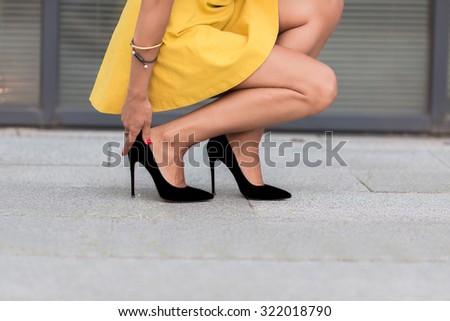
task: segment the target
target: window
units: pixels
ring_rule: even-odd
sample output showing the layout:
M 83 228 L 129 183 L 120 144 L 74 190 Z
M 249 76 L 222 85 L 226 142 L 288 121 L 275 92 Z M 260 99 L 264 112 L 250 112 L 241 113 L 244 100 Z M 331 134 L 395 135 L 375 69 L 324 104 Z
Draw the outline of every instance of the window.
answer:
M 88 108 L 90 105 L 88 99 L 96 77 L 99 68 L 108 44 L 123 7 L 126 1 L 124 0 L 117 1 L 105 0 L 60 0 L 60 92 L 59 105 L 63 108 Z
M 327 112 L 386 115 L 393 114 L 409 115 L 413 114 L 418 115 L 427 113 L 428 105 L 429 62 L 430 56 L 430 25 L 429 20 L 431 15 L 430 2 L 421 0 L 376 0 L 347 0 L 343 20 L 322 54 L 321 59 L 333 67 L 337 74 L 340 84 L 340 94 L 334 106 Z
M 40 99 L 40 73 L 41 23 L 41 2 L 34 0 L 2 0 L 0 3 L 0 107 L 31 107 L 38 108 Z
M 447 77 L 447 96 L 448 98 L 447 103 L 448 101 L 447 107 L 447 111 L 450 116 L 450 48 L 449 46 L 448 55 L 448 60 Z M 449 40 L 450 40 L 450 23 L 449 24 Z M 450 11 L 449 12 L 448 18 L 450 22 Z M 449 45 L 450 45 L 450 41 L 449 41 Z
M 413 0 L 347 0 L 343 21 L 327 45 L 320 59 L 331 65 L 336 72 L 340 82 L 340 94 L 333 108 L 329 109 L 328 113 L 359 115 L 422 115 L 428 113 L 429 78 L 431 1 Z M 88 98 L 104 54 L 112 33 L 121 13 L 125 0 L 116 1 L 104 0 L 60 0 L 60 96 L 59 107 L 64 108 L 89 108 Z

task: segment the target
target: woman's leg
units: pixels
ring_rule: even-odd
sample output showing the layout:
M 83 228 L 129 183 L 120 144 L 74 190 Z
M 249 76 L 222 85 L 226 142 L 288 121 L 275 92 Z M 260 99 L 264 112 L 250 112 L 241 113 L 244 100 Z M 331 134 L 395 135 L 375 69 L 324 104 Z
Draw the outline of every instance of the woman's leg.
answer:
M 279 22 L 280 33 L 277 42 L 278 45 L 303 53 L 315 58 L 319 55 L 328 39 L 334 31 L 341 18 L 344 5 L 344 0 L 279 0 Z M 253 158 L 257 157 L 254 146 L 258 144 L 250 144 L 247 142 L 260 142 L 261 138 L 264 133 L 264 129 L 262 129 L 238 133 L 228 134 L 227 137 L 230 142 L 236 142 L 236 146 L 253 146 L 251 150 L 242 151 L 238 148 L 233 149 L 238 162 L 248 162 L 258 165 L 242 167 L 244 174 L 254 185 L 264 185 L 262 177 L 259 159 L 255 159 L 249 160 L 247 155 L 252 155 Z
M 337 86 L 334 74 L 330 68 L 310 57 L 318 54 L 338 22 L 342 8 L 340 0 L 280 0 L 280 35 L 277 45 L 265 63 L 252 76 L 237 87 L 235 91 L 188 115 L 153 129 L 152 134 L 156 143 L 153 148 L 158 163 L 164 163 L 161 170 L 168 181 L 177 186 L 183 186 L 182 157 L 185 151 L 194 143 L 226 132 L 230 141 L 236 141 L 242 144 L 250 141 L 259 142 L 265 127 L 317 114 L 329 106 L 336 96 Z M 259 166 L 243 168 L 244 173 L 251 182 L 258 185 L 263 184 Z M 247 161 L 238 148 L 234 150 L 238 161 Z M 162 148 L 159 142 L 172 141 L 170 148 Z M 335 16 L 334 22 L 329 20 L 333 9 Z M 257 145 L 248 148 L 257 150 Z M 212 128 L 211 123 L 216 124 Z
M 206 106 L 163 125 L 152 129 L 152 138 L 155 142 L 153 149 L 157 163 L 165 163 L 161 170 L 165 178 L 171 183 L 178 186 L 182 186 L 180 180 L 171 179 L 176 173 L 180 173 L 180 159 L 183 152 L 194 143 L 225 133 L 235 133 L 256 130 L 310 116 L 320 113 L 332 104 L 337 94 L 337 82 L 333 71 L 326 65 L 307 55 L 276 45 L 266 61 L 256 72 L 240 85 L 240 89 L 232 92 Z M 172 142 L 170 148 L 162 148 L 162 142 Z
M 235 155 L 238 163 L 241 167 L 241 169 L 246 178 L 254 185 L 264 185 L 261 170 L 261 166 L 259 156 L 259 144 L 264 133 L 265 129 L 263 128 L 236 133 L 230 133 L 226 135 L 228 140 L 232 146 L 234 155 Z

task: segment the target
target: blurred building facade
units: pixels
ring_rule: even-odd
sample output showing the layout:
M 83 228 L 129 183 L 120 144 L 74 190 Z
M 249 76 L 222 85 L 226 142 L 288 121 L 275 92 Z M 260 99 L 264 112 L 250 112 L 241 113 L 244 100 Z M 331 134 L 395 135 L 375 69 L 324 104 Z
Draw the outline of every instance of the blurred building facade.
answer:
M 320 58 L 334 68 L 340 81 L 340 95 L 333 107 L 320 116 L 283 125 L 277 128 L 296 130 L 331 130 L 377 132 L 389 131 L 435 133 L 450 132 L 450 103 L 449 40 L 450 0 L 347 0 L 342 23 L 328 44 Z M 89 94 L 108 42 L 126 0 L 0 0 L 0 124 L 5 125 L 108 127 L 121 125 L 119 116 L 100 114 L 93 110 L 88 101 Z M 190 108 L 159 114 L 155 118 L 155 122 L 163 122 L 185 112 Z

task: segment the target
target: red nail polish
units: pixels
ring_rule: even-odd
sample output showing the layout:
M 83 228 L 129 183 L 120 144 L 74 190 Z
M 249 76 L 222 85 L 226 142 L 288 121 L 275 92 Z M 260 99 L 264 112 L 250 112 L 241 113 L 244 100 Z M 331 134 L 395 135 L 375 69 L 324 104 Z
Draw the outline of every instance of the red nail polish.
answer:
M 122 152 L 122 156 L 125 156 L 125 154 L 123 150 Z
M 147 145 L 151 145 L 152 144 L 152 140 L 150 138 L 146 140 Z

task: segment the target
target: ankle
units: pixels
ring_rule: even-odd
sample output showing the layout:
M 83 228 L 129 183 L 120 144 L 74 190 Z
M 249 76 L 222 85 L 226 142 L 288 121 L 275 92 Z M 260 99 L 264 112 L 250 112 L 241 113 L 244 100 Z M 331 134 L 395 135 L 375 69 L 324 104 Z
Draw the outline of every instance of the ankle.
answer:
M 180 130 L 176 129 L 166 129 L 161 126 L 154 129 L 155 131 L 155 136 L 161 141 L 166 143 L 170 145 L 170 147 L 176 150 L 178 154 L 185 154 L 188 149 L 192 146 L 198 142 L 195 139 L 195 133 L 186 134 Z
M 152 129 L 152 137 L 153 141 L 152 148 L 156 157 L 159 159 L 160 163 L 169 166 L 175 165 L 179 167 L 183 167 L 183 157 L 187 150 L 178 141 L 180 140 L 179 137 L 175 131 L 167 131 L 161 126 Z

